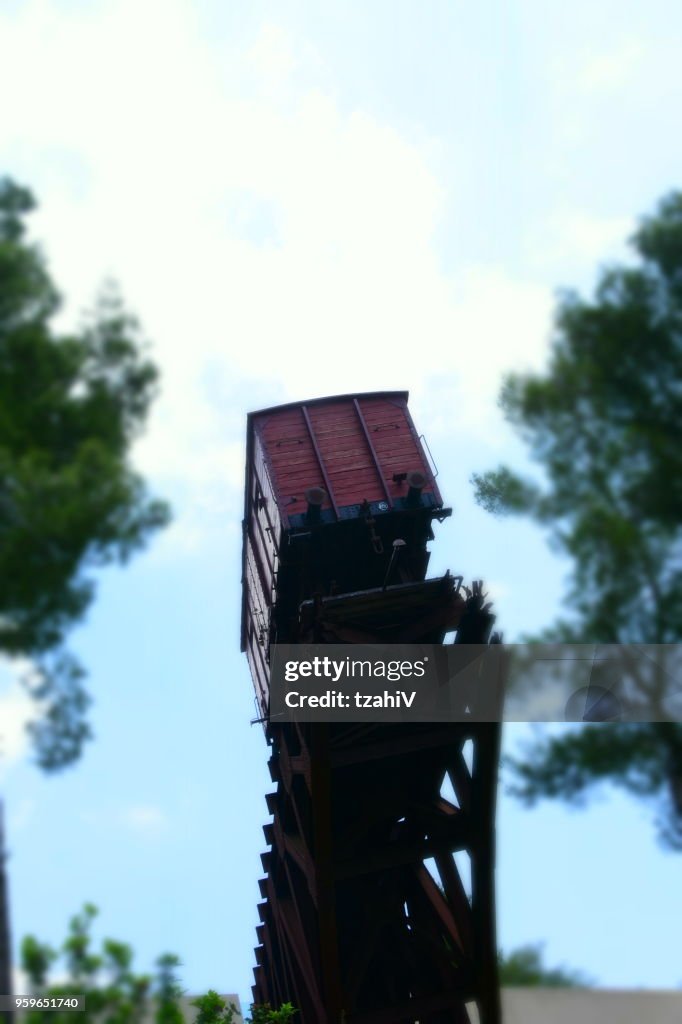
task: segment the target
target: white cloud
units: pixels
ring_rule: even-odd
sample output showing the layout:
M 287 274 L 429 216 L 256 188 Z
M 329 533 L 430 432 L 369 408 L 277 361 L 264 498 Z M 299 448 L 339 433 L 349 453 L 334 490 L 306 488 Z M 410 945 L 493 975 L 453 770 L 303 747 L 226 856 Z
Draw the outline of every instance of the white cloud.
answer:
M 496 267 L 474 267 L 461 276 L 444 330 L 440 334 L 430 372 L 419 381 L 415 391 L 420 403 L 420 421 L 425 431 L 452 435 L 455 421 L 458 435 L 472 442 L 481 441 L 497 446 L 505 444 L 507 431 L 496 407 L 502 374 L 510 370 L 527 371 L 540 369 L 545 359 L 553 299 L 547 288 L 529 281 L 517 280 Z M 431 344 L 426 344 L 426 353 L 431 354 Z
M 109 830 L 112 826 L 146 837 L 153 837 L 161 833 L 169 823 L 165 813 L 159 806 L 152 804 L 132 804 L 117 810 L 101 807 L 79 811 L 79 817 L 86 823 L 97 828 Z
M 37 706 L 35 701 L 30 698 L 19 680 L 31 670 L 30 663 L 22 659 L 10 659 L 4 657 L 0 659 L 0 777 L 13 764 L 21 760 L 25 755 L 29 745 L 29 738 L 25 726 L 36 717 Z
M 24 970 L 17 966 L 12 967 L 12 991 L 14 994 L 25 995 L 30 993 L 31 987 L 28 976 Z
M 567 267 L 583 268 L 588 266 L 591 270 L 596 266 L 612 260 L 622 262 L 632 257 L 626 242 L 634 230 L 633 217 L 617 216 L 604 217 L 592 214 L 583 209 L 559 207 L 527 233 L 525 250 L 528 260 L 546 273 L 548 268 L 562 268 L 565 274 Z
M 487 599 L 494 604 L 500 600 L 511 595 L 511 589 L 508 583 L 497 580 L 485 580 L 485 591 Z
M 408 387 L 418 394 L 446 388 L 471 433 L 489 436 L 499 430 L 495 405 L 500 370 L 538 359 L 544 345 L 550 302 L 547 290 L 487 265 L 452 278 L 443 271 L 432 242 L 447 191 L 432 167 L 430 142 L 422 149 L 365 110 L 343 113 L 330 94 L 310 83 L 294 85 L 299 49 L 309 59 L 309 44 L 270 21 L 259 28 L 244 52 L 212 52 L 200 36 L 191 2 L 105 2 L 89 15 L 70 18 L 45 0 L 36 0 L 7 24 L 0 43 L 0 92 L 22 91 L 21 111 L 9 109 L 4 133 L 18 141 L 21 166 L 34 182 L 43 206 L 35 228 L 47 241 L 56 276 L 72 299 L 67 315 L 88 301 L 102 275 L 113 272 L 153 341 L 163 376 L 163 392 L 138 455 L 140 467 L 158 481 L 189 488 L 192 506 L 232 507 L 242 487 L 244 412 L 250 408 L 334 392 Z M 202 534 L 201 516 L 194 515 L 184 539 Z M 78 175 L 83 179 L 80 196 L 63 183 Z M 221 75 L 220 61 L 230 61 L 231 78 Z M 272 83 L 286 84 L 286 104 Z M 263 229 L 262 215 L 275 227 Z
M 140 834 L 146 835 L 155 834 L 168 823 L 164 813 L 159 807 L 152 805 L 136 805 L 125 809 L 121 814 L 120 820 L 123 825 Z
M 579 69 L 576 80 L 578 87 L 583 91 L 588 93 L 614 91 L 632 80 L 637 71 L 645 53 L 645 48 L 639 39 L 625 38 L 609 49 L 598 53 L 593 53 L 584 59 Z
M 566 47 L 550 53 L 549 62 L 551 73 L 549 83 L 559 94 L 585 100 L 600 100 L 627 90 L 635 84 L 639 85 L 643 73 L 664 40 L 648 39 L 619 33 L 605 42 L 591 43 L 596 35 L 592 34 L 578 44 L 572 38 Z
M 7 831 L 10 836 L 16 835 L 19 831 L 24 829 L 32 822 L 36 805 L 35 801 L 27 798 L 23 798 L 9 806 L 7 810 L 8 822 Z
M 247 57 L 261 81 L 269 87 L 268 91 L 274 91 L 282 86 L 290 76 L 296 67 L 298 62 L 294 54 L 294 43 L 290 34 L 277 24 L 266 22 L 261 28 L 258 36 L 251 49 L 247 52 Z

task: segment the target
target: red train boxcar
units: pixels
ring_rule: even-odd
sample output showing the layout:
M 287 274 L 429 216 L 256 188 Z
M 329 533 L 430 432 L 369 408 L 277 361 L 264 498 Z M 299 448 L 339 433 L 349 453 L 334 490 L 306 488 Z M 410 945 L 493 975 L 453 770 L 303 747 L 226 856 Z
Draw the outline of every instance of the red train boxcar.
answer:
M 325 596 L 421 580 L 425 577 L 428 562 L 427 541 L 432 539 L 431 522 L 451 514 L 444 504 L 407 406 L 408 392 L 377 392 L 331 397 L 265 409 L 248 415 L 243 564 L 242 649 L 247 653 L 261 710 L 267 707 L 268 678 L 267 651 L 271 642 L 297 641 L 300 604 L 318 594 Z

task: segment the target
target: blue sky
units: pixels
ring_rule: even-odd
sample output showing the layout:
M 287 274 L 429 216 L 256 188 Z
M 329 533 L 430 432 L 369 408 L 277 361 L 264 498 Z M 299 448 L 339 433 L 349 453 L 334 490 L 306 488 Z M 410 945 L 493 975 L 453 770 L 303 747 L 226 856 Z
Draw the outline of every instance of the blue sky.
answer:
M 87 899 L 102 907 L 98 931 L 132 942 L 142 968 L 166 948 L 182 956 L 187 989 L 214 987 L 249 995 L 265 805 L 267 749 L 253 714 L 251 682 L 238 644 L 239 558 L 245 412 L 268 404 L 350 390 L 410 388 L 412 413 L 439 465 L 441 491 L 456 510 L 433 544 L 432 567 L 487 579 L 508 641 L 550 622 L 559 609 L 566 567 L 531 524 L 487 518 L 472 502 L 469 474 L 525 454 L 495 408 L 502 373 L 543 367 L 556 288 L 590 289 L 599 264 L 629 256 L 623 241 L 660 196 L 679 184 L 681 79 L 678 69 L 682 15 L 678 3 L 427 3 L 288 0 L 227 5 L 214 0 L 16 0 L 0 8 L 0 170 L 33 187 L 41 205 L 32 226 L 67 299 L 59 326 L 75 324 L 106 276 L 114 276 L 150 339 L 163 376 L 162 394 L 133 457 L 139 468 L 176 509 L 173 526 L 125 570 L 109 569 L 98 578 L 98 599 L 71 644 L 89 669 L 96 739 L 76 768 L 56 778 L 44 778 L 31 766 L 22 726 L 30 711 L 15 680 L 20 666 L 2 664 L 0 692 L 15 938 L 30 931 L 57 943 L 71 914 Z M 608 791 L 586 811 L 547 805 L 529 813 L 502 796 L 499 821 L 499 924 L 503 947 L 544 939 L 548 961 L 573 963 L 609 986 L 677 986 L 681 860 L 657 848 L 649 809 Z M 522 733 L 507 729 L 510 746 Z

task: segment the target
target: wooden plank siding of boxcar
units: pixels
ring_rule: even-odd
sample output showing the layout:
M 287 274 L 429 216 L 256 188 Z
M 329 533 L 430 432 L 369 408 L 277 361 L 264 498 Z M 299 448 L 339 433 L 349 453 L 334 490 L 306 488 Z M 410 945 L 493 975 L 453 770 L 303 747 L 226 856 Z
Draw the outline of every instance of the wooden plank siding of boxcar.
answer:
M 246 543 L 246 574 L 248 589 L 248 602 L 260 631 L 267 630 L 269 618 L 269 611 L 270 603 L 263 585 L 263 580 L 259 568 L 253 545 L 247 536 Z
M 250 480 L 248 498 L 248 512 L 246 522 L 246 538 L 256 565 L 264 599 L 269 609 L 274 600 L 274 587 L 276 548 L 272 538 L 272 532 L 268 530 L 268 521 L 260 483 L 254 472 Z
M 248 523 L 247 530 L 249 539 L 254 549 L 262 582 L 264 592 L 270 595 L 274 574 L 274 564 L 275 554 L 271 544 L 262 512 L 257 507 L 253 507 Z
M 257 505 L 264 518 L 264 530 L 268 535 L 275 560 L 279 555 L 279 545 L 281 537 L 282 526 L 276 493 L 261 441 L 257 434 L 254 434 L 253 443 L 253 473 L 260 492 L 262 503 L 257 500 Z
M 387 485 L 391 498 L 405 497 L 407 490 L 406 483 L 393 481 L 394 474 L 400 474 L 417 470 L 423 473 L 427 480 L 423 493 L 437 493 L 431 471 L 411 420 L 405 400 L 394 401 L 383 399 L 359 399 L 358 402 Z
M 386 499 L 386 488 L 375 464 L 353 401 L 347 400 L 340 402 L 332 402 L 310 407 L 308 411 L 319 449 L 339 507 L 356 504 L 361 501 L 375 502 Z
M 256 689 L 256 695 L 261 709 L 267 707 L 269 684 L 269 672 L 265 657 L 265 653 L 269 640 L 268 634 L 269 614 L 252 547 L 247 537 L 246 544 L 245 571 L 246 579 L 245 635 L 244 639 L 246 652 Z
M 247 633 L 247 637 L 245 650 L 249 667 L 254 684 L 256 704 L 260 717 L 265 719 L 268 713 L 269 685 L 266 665 L 263 658 L 261 649 L 255 638 Z
M 308 431 L 302 408 L 272 413 L 259 420 L 256 426 L 264 451 L 264 458 L 272 469 L 272 485 L 282 522 L 286 524 L 288 516 L 307 512 L 307 503 L 304 493 L 308 488 L 319 487 L 328 490 Z M 322 506 L 328 508 L 331 503 L 327 502 Z
M 266 715 L 269 689 L 269 670 L 266 657 L 269 641 L 270 613 L 274 602 L 281 528 L 275 496 L 262 447 L 255 435 L 252 439 L 251 456 L 246 494 L 244 557 L 245 590 L 243 636 L 242 641 L 253 678 L 258 706 L 262 715 Z

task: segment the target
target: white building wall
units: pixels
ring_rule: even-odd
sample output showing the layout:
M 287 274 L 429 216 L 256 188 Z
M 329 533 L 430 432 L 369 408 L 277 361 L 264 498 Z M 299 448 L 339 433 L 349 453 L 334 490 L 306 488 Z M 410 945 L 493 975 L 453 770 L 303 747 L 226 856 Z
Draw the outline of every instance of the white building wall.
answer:
M 682 1024 L 682 991 L 676 991 L 573 989 L 514 988 L 503 990 L 503 1024 Z M 470 1012 L 473 1024 L 478 1024 L 476 1011 Z

